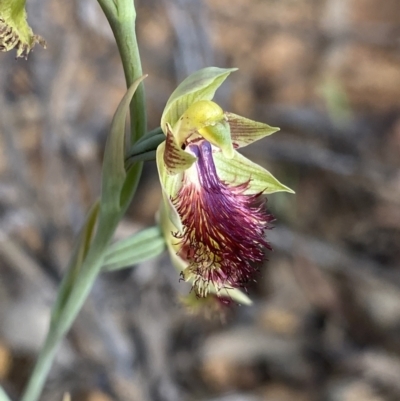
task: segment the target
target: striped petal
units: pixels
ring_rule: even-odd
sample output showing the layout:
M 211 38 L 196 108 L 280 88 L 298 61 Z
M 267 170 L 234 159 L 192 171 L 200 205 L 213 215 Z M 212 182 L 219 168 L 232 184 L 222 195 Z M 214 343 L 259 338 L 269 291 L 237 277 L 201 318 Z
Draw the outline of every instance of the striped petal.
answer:
M 226 119 L 230 127 L 231 136 L 234 148 L 238 148 L 243 147 L 272 134 L 280 130 L 280 129 L 276 127 L 272 127 L 266 124 L 259 122 L 254 121 L 238 115 L 229 112 L 225 112 Z
M 268 194 L 276 192 L 284 192 L 295 193 L 291 189 L 281 183 L 267 170 L 257 164 L 252 162 L 241 154 L 235 151 L 234 157 L 230 159 L 225 158 L 221 152 L 214 152 L 214 160 L 220 179 L 232 185 L 238 185 L 249 181 L 249 185 L 243 194 L 250 195 L 261 193 Z

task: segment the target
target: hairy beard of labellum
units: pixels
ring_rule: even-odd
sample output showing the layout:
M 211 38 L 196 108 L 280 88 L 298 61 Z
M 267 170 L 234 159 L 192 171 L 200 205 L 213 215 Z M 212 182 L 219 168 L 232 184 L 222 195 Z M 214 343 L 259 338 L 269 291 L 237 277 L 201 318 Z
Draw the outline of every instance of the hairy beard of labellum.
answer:
M 217 292 L 223 289 L 243 287 L 252 279 L 258 265 L 264 260 L 265 248 L 272 249 L 263 235 L 273 217 L 265 211 L 265 201 L 261 194 L 251 195 L 244 195 L 249 186 L 249 181 L 235 186 L 230 185 L 220 180 L 217 174 L 212 155 L 212 149 L 210 143 L 204 140 L 188 146 L 198 159 L 196 163 L 197 176 L 195 180 L 191 174 L 185 174 L 183 184 L 177 196 L 172 200 L 180 216 L 184 228 L 182 232 L 174 234 L 180 241 L 181 248 L 178 254 L 190 264 L 185 271 L 185 277 L 193 279 L 193 287 L 197 296 L 206 297 L 212 284 Z

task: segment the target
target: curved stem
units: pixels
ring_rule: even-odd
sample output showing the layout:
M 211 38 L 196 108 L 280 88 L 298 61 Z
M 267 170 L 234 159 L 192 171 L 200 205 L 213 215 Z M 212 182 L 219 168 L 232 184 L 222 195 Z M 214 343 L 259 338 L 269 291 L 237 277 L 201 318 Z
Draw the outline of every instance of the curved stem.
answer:
M 68 298 L 63 308 L 55 319 L 51 321 L 50 327 L 44 344 L 40 352 L 39 356 L 24 393 L 22 397 L 21 401 L 35 401 L 39 398 L 50 370 L 59 345 L 61 341 L 70 328 L 88 295 L 102 267 L 108 244 L 112 237 L 118 222 L 118 217 L 110 221 L 107 227 L 99 227 L 95 237 L 85 260 L 80 268 L 79 276 L 74 283 Z
M 152 161 L 156 159 L 156 152 L 155 150 L 153 151 L 149 151 L 135 155 L 134 155 L 130 157 L 129 158 L 126 163 L 126 169 L 129 170 L 131 166 L 135 164 L 135 163 L 147 161 Z
M 135 146 L 142 142 L 142 141 L 147 140 L 153 137 L 158 135 L 163 134 L 161 127 L 158 127 L 148 132 L 139 139 L 134 145 Z
M 104 11 L 113 32 L 118 47 L 122 62 L 127 86 L 129 88 L 135 80 L 142 76 L 142 68 L 135 28 L 136 16 L 136 12 L 134 4 L 134 0 L 114 0 L 116 3 L 116 13 L 110 13 L 104 5 L 108 0 L 98 0 Z M 130 113 L 131 135 L 127 150 L 146 134 L 147 124 L 147 117 L 146 113 L 144 87 L 142 82 L 137 89 L 130 105 Z M 131 202 L 137 187 L 137 183 L 140 178 L 143 165 L 142 161 L 137 160 L 138 166 L 138 171 L 132 175 L 128 173 L 124 187 L 131 190 L 124 198 L 124 202 L 122 206 L 123 213 L 126 211 Z
M 34 400 L 38 399 L 41 393 L 55 356 L 58 346 L 60 339 L 53 330 L 49 330 L 47 337 L 43 346 L 41 350 L 33 372 L 28 383 L 28 385 L 21 400 L 26 401 Z
M 84 261 L 80 267 L 79 274 L 62 309 L 51 322 L 48 334 L 21 401 L 35 401 L 39 398 L 57 350 L 58 346 L 71 326 L 86 299 L 95 280 L 100 272 L 109 243 L 123 213 L 128 206 L 136 190 L 142 168 L 142 162 L 138 162 L 135 169 L 129 169 L 124 187 L 127 188 L 121 213 L 106 219 L 99 218 L 99 227 Z M 135 26 L 136 13 L 133 0 L 98 0 L 111 26 L 119 49 L 128 89 L 134 81 L 142 75 L 141 63 L 136 39 Z M 130 106 L 131 130 L 131 143 L 134 143 L 146 133 L 146 115 L 143 84 L 137 90 Z
M 114 0 L 98 0 L 99 3 L 105 15 L 116 15 L 117 9 Z
M 116 13 L 111 12 L 107 6 L 108 0 L 98 0 L 108 20 L 115 37 L 123 66 L 126 82 L 128 88 L 132 85 L 134 81 L 143 75 L 138 45 L 135 30 L 136 12 L 134 4 L 134 0 L 123 0 L 116 1 Z M 146 133 L 147 121 L 145 109 L 145 102 L 144 87 L 141 83 L 133 98 L 130 111 L 131 123 L 131 145 L 139 139 Z
M 125 160 L 129 160 L 132 156 L 134 156 L 150 151 L 156 150 L 159 145 L 163 142 L 164 142 L 166 138 L 164 134 L 157 134 L 159 135 L 154 135 L 153 137 L 143 140 L 135 144 L 128 152 Z

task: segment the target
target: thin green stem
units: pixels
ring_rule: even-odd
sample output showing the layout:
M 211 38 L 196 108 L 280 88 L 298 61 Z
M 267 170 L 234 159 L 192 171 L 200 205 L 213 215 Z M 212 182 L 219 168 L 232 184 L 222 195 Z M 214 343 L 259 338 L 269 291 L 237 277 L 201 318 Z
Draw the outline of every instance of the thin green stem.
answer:
M 78 275 L 62 307 L 53 317 L 45 343 L 42 349 L 21 401 L 36 401 L 39 397 L 50 369 L 59 344 L 71 326 L 82 307 L 101 269 L 108 246 L 119 221 L 130 202 L 136 190 L 142 168 L 142 161 L 128 172 L 121 199 L 121 211 L 111 216 L 102 211 L 101 206 L 98 227 L 85 259 L 80 267 Z M 142 71 L 135 31 L 135 25 L 136 13 L 133 0 L 98 0 L 113 30 L 120 54 L 128 88 L 138 78 L 142 75 Z M 134 143 L 146 133 L 146 115 L 143 85 L 141 83 L 130 105 L 131 129 L 131 143 Z
M 56 319 L 51 322 L 50 328 L 46 339 L 23 396 L 22 401 L 36 401 L 40 395 L 49 372 L 59 344 L 71 326 L 77 315 L 81 309 L 102 267 L 108 245 L 112 237 L 118 222 L 118 217 L 116 216 L 107 228 L 100 225 L 88 254 L 80 269 L 79 275 L 76 280 L 67 300 L 62 310 Z
M 44 345 L 43 345 L 31 376 L 27 387 L 23 396 L 21 400 L 24 401 L 33 400 L 37 400 L 41 393 L 55 356 L 58 346 L 60 342 L 60 338 L 55 330 L 49 330 Z
M 156 150 L 159 145 L 163 142 L 164 142 L 166 138 L 164 134 L 157 134 L 159 135 L 154 135 L 154 136 L 141 141 L 134 145 L 129 151 L 127 155 L 126 160 L 128 160 L 133 156 L 134 156 L 150 151 Z
M 98 1 L 105 15 L 116 15 L 117 9 L 114 0 L 100 0 Z
M 156 152 L 155 150 L 153 151 L 149 151 L 136 155 L 131 156 L 126 162 L 126 169 L 129 170 L 131 166 L 139 162 L 150 161 L 152 161 L 156 159 Z
M 136 12 L 134 4 L 134 0 L 114 0 L 116 5 L 116 13 L 110 13 L 105 4 L 108 0 L 98 0 L 103 9 L 111 27 L 118 47 L 122 62 L 127 86 L 129 88 L 135 80 L 142 76 L 142 68 L 135 28 L 136 16 Z M 147 117 L 146 113 L 144 87 L 142 82 L 137 89 L 130 105 L 130 113 L 131 135 L 128 149 L 146 134 L 147 126 Z M 137 187 L 137 183 L 140 178 L 143 165 L 142 161 L 137 161 L 138 165 L 138 170 L 134 175 L 128 174 L 126 179 L 125 188 L 132 189 L 127 195 L 124 189 L 124 202 L 122 205 L 122 211 L 125 212 L 131 202 Z
M 148 132 L 139 139 L 134 145 L 135 146 L 142 142 L 142 141 L 147 140 L 157 135 L 163 134 L 161 127 L 158 127 Z
M 106 6 L 107 0 L 98 0 L 104 11 L 114 34 L 123 65 L 126 82 L 128 88 L 132 85 L 134 81 L 143 75 L 139 50 L 137 42 L 135 29 L 136 13 L 134 4 L 134 0 L 116 0 L 116 14 L 110 12 Z M 147 121 L 145 109 L 145 102 L 144 87 L 141 83 L 133 98 L 130 111 L 131 123 L 131 145 L 139 139 L 146 133 Z

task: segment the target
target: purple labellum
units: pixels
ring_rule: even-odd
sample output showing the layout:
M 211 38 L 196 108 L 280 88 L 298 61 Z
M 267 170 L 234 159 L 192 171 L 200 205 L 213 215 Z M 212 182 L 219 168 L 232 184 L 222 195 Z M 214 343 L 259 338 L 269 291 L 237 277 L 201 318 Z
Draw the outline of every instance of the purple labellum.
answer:
M 195 165 L 198 177 L 194 177 L 193 173 L 185 172 L 182 186 L 176 197 L 172 200 L 181 218 L 183 226 L 183 231 L 174 235 L 180 240 L 181 248 L 178 255 L 188 261 L 189 265 L 185 274 L 189 272 L 193 282 L 193 289 L 200 298 L 206 296 L 209 291 L 210 284 L 214 286 L 216 290 L 243 287 L 250 281 L 257 270 L 257 266 L 264 260 L 265 248 L 272 249 L 265 238 L 265 232 L 273 218 L 266 210 L 265 206 L 266 200 L 262 194 L 248 195 L 243 194 L 248 189 L 251 176 L 247 182 L 236 185 L 229 185 L 219 179 L 215 166 L 212 154 L 212 148 L 209 142 L 203 140 L 199 142 L 190 144 L 188 148 L 197 158 Z

